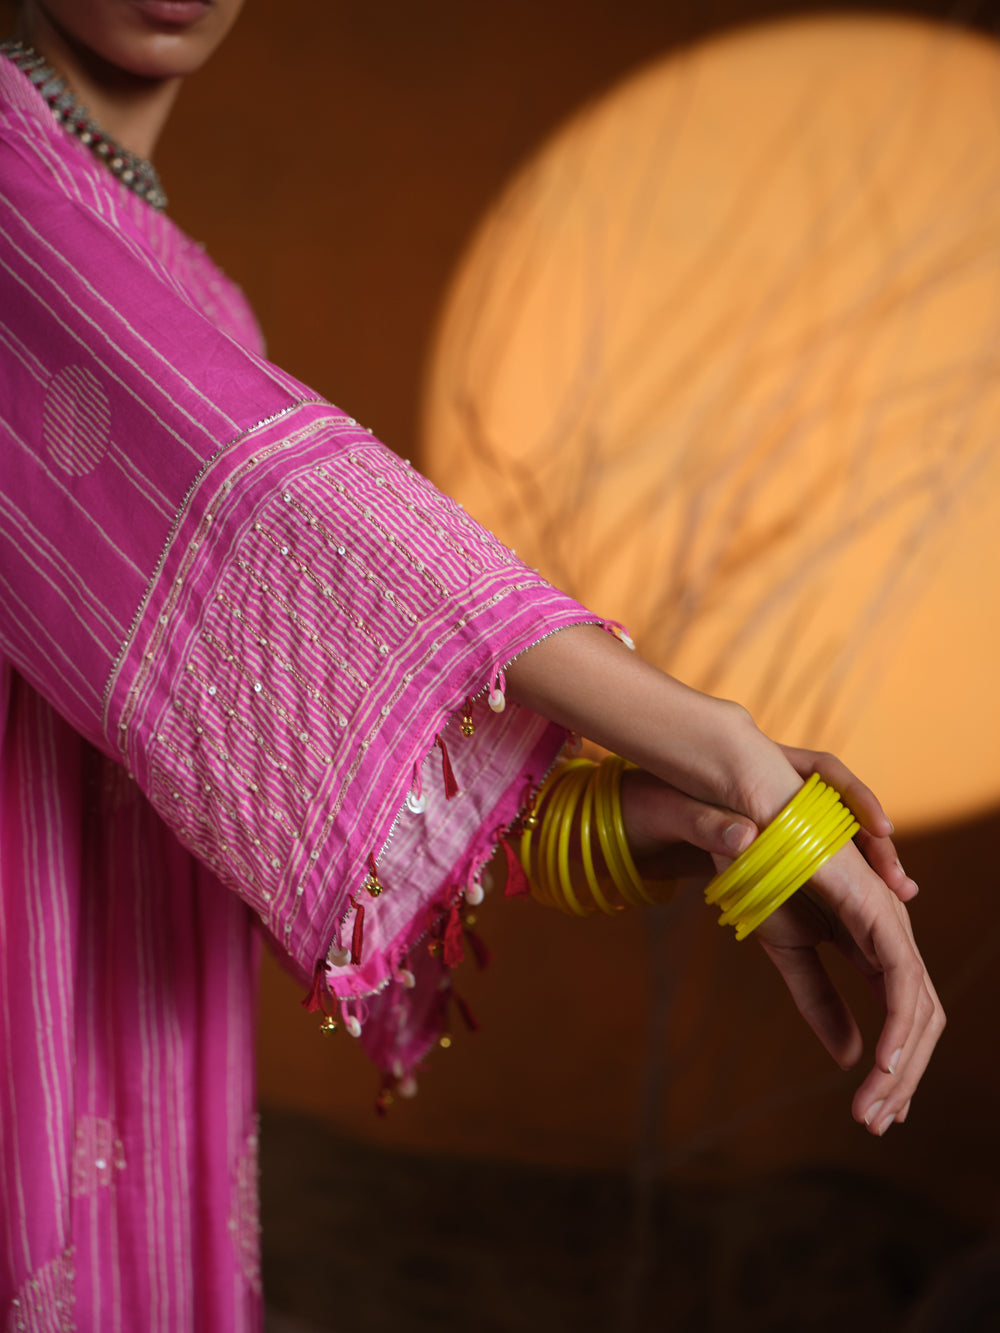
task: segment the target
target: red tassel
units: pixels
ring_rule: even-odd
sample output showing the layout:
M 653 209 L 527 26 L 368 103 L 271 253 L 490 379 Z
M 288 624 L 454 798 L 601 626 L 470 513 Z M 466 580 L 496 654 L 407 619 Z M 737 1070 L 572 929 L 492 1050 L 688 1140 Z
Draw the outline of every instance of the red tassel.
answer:
M 444 785 L 446 799 L 451 799 L 457 795 L 459 790 L 445 742 L 439 733 L 435 739 L 441 750 Z
M 443 959 L 447 967 L 455 967 L 464 960 L 463 932 L 459 905 L 457 901 L 452 906 L 448 916 L 443 938 Z
M 466 1001 L 456 992 L 452 991 L 452 997 L 459 1010 L 465 1024 L 470 1032 L 477 1032 L 479 1029 L 479 1024 Z
M 318 959 L 316 966 L 312 986 L 307 996 L 302 999 L 301 1004 L 310 1012 L 318 1012 L 327 1013 L 323 1000 L 323 982 L 325 977 L 326 965 L 324 959 Z
M 363 904 L 358 902 L 352 898 L 351 901 L 356 910 L 352 935 L 351 958 L 352 964 L 358 965 L 361 961 L 363 946 L 365 909 Z
M 479 970 L 484 970 L 491 960 L 492 954 L 482 937 L 469 927 L 464 925 L 463 931 L 465 938 L 471 948 L 476 965 Z
M 507 864 L 507 878 L 504 896 L 508 898 L 526 896 L 530 894 L 530 886 L 519 857 L 506 837 L 502 837 L 501 841 Z

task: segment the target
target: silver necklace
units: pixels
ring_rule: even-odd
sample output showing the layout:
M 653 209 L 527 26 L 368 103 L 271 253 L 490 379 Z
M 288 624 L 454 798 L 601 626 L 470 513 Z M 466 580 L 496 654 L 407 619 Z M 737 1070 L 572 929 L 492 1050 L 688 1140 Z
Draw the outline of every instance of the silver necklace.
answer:
M 122 183 L 157 210 L 165 209 L 168 202 L 156 171 L 150 162 L 122 146 L 97 126 L 61 77 L 57 75 L 34 48 L 16 39 L 0 40 L 0 54 L 22 71 L 35 86 L 50 108 L 56 121 L 83 143 Z

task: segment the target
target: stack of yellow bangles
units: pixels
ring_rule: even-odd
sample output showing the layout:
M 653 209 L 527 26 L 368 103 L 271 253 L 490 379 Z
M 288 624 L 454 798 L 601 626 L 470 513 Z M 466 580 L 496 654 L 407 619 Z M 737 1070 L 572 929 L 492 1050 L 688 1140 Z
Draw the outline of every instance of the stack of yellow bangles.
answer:
M 858 831 L 859 825 L 834 788 L 824 784 L 817 774 L 812 775 L 773 821 L 767 825 L 750 846 L 726 870 L 715 877 L 705 889 L 706 902 L 721 907 L 720 925 L 734 924 L 738 940 L 749 934 L 810 879 L 815 872 Z
M 627 840 L 621 806 L 621 776 L 629 764 L 613 755 L 599 763 L 575 758 L 553 771 L 542 785 L 521 824 L 519 858 L 536 900 L 579 917 L 598 910 L 612 915 L 628 907 L 661 902 L 671 886 L 645 882 L 636 867 Z M 706 901 L 720 906 L 720 924 L 734 924 L 737 939 L 743 939 L 799 889 L 830 857 L 853 837 L 859 825 L 836 791 L 814 773 L 778 815 L 733 863 L 710 882 L 705 891 Z M 600 856 L 595 855 L 595 833 Z
M 521 862 L 536 900 L 571 914 L 585 916 L 597 910 L 613 915 L 628 905 L 647 905 L 656 901 L 636 868 L 627 841 L 621 807 L 621 775 L 627 765 L 623 759 L 613 755 L 599 764 L 581 758 L 573 759 L 551 773 L 542 786 L 528 815 L 523 819 L 519 850 Z M 571 838 L 575 825 L 578 829 L 580 878 L 576 866 L 571 864 Z M 605 872 L 598 875 L 592 838 L 595 831 Z

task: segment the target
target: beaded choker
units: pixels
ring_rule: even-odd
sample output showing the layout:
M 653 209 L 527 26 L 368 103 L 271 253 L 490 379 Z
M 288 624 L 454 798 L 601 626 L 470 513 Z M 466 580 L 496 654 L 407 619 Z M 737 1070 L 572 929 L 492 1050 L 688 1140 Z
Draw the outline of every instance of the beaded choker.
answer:
M 157 210 L 163 210 L 168 203 L 156 171 L 150 162 L 125 148 L 98 127 L 61 78 L 31 46 L 14 39 L 0 41 L 0 54 L 22 71 L 35 86 L 50 108 L 57 122 L 82 142 L 122 183 Z

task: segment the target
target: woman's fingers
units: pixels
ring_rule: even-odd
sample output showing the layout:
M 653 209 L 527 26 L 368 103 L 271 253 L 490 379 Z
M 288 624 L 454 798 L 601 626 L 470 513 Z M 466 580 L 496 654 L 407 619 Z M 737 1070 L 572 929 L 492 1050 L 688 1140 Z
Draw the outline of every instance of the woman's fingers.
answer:
M 836 756 L 827 752 L 810 750 L 797 747 L 781 746 L 783 753 L 801 777 L 806 778 L 815 772 L 829 785 L 835 788 L 864 829 L 879 837 L 889 837 L 893 831 L 893 825 L 872 790 L 864 783 Z
M 908 876 L 903 868 L 891 838 L 874 836 L 863 827 L 856 835 L 854 840 L 868 863 L 879 877 L 883 880 L 901 902 L 910 902 L 919 892 L 918 886 L 914 880 Z
M 845 1068 L 858 1060 L 862 1042 L 853 1016 L 828 975 L 816 951 L 819 944 L 831 939 L 858 973 L 865 978 L 886 1014 L 876 1046 L 874 1065 L 855 1094 L 852 1110 L 855 1118 L 877 1136 L 903 1117 L 944 1027 L 944 1013 L 914 941 L 908 914 L 899 899 L 880 881 L 853 846 L 847 846 L 822 868 L 808 889 L 799 893 L 757 929 L 759 941 L 782 975 L 800 1011 L 834 1059 Z
M 715 873 L 710 856 L 731 859 L 747 848 L 756 836 L 757 827 L 749 818 L 698 800 L 641 770 L 627 770 L 622 779 L 622 808 L 630 847 L 637 862 L 647 858 L 669 856 L 674 863 L 692 867 L 676 874 Z
M 854 1096 L 854 1118 L 866 1123 L 872 1133 L 880 1133 L 899 1114 L 916 1089 L 945 1024 L 944 1013 L 915 943 L 905 907 L 874 874 L 854 847 L 849 845 L 828 862 L 813 880 L 816 890 L 835 912 L 854 947 L 842 940 L 841 948 L 865 976 L 881 978 L 886 1013 L 875 1051 L 875 1066 Z
M 762 946 L 782 977 L 800 1013 L 837 1064 L 846 1069 L 853 1067 L 860 1059 L 863 1049 L 863 1038 L 853 1015 L 827 973 L 815 947 L 786 947 L 772 945 L 762 940 Z
M 945 1023 L 943 1012 L 938 1005 L 910 1052 L 901 1056 L 896 1075 L 887 1075 L 881 1071 L 873 1071 L 857 1091 L 852 1108 L 855 1119 L 866 1126 L 871 1134 L 881 1136 L 892 1123 L 901 1123 L 906 1119 L 913 1094 L 932 1055 Z
M 865 784 L 836 756 L 826 752 L 782 746 L 782 751 L 802 778 L 815 772 L 829 785 L 837 790 L 862 827 L 854 839 L 868 863 L 902 902 L 911 901 L 919 891 L 916 882 L 906 875 L 891 837 L 893 826 L 873 791 Z
M 853 1108 L 856 1119 L 864 1122 L 872 1133 L 880 1134 L 903 1115 L 919 1083 L 945 1026 L 945 1015 L 936 991 L 914 946 L 913 951 L 917 959 L 915 989 L 914 1018 L 901 1045 L 896 1046 L 897 1036 L 889 1033 L 887 1020 L 876 1054 L 876 1065 L 856 1094 Z M 899 1001 L 892 990 L 900 985 L 898 976 L 887 970 L 885 977 L 887 1013 L 898 1007 Z M 909 922 L 905 920 L 903 933 L 913 942 Z M 876 948 L 884 947 L 884 935 L 876 939 Z M 897 911 L 905 918 L 905 909 L 897 904 Z

